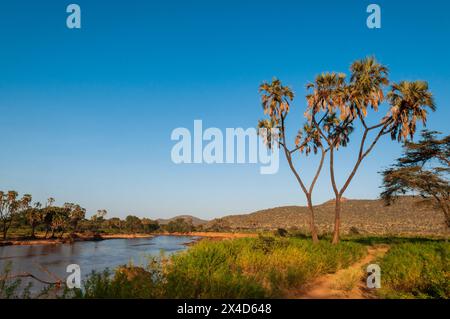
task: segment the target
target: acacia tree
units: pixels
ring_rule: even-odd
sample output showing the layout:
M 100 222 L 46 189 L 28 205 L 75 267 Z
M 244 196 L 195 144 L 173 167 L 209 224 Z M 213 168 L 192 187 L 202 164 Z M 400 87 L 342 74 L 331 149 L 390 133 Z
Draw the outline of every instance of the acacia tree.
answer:
M 318 238 L 317 229 L 315 225 L 315 217 L 312 199 L 313 190 L 321 171 L 327 151 L 322 144 L 318 130 L 313 126 L 307 123 L 299 130 L 295 140 L 295 148 L 289 148 L 286 136 L 286 118 L 290 109 L 290 103 L 294 98 L 294 93 L 290 88 L 282 85 L 281 81 L 277 79 L 273 79 L 272 83 L 265 83 L 261 84 L 259 90 L 262 95 L 262 106 L 265 114 L 269 118 L 258 121 L 258 129 L 264 129 L 265 133 L 266 144 L 270 149 L 275 141 L 283 150 L 289 166 L 306 198 L 310 214 L 309 221 L 310 230 L 313 242 L 318 242 Z M 298 152 L 307 156 L 312 152 L 316 155 L 320 150 L 320 159 L 314 176 L 310 184 L 306 185 L 294 163 L 294 154 Z
M 411 82 L 403 81 L 397 84 L 392 84 L 386 98 L 384 91 L 389 85 L 388 74 L 388 69 L 377 62 L 374 58 L 370 57 L 355 62 L 350 66 L 351 76 L 347 83 L 345 74 L 328 73 L 317 76 L 314 82 L 307 85 L 307 89 L 311 91 L 307 96 L 308 109 L 305 114 L 311 126 L 315 127 L 330 150 L 330 159 L 329 163 L 331 184 L 335 195 L 335 217 L 334 230 L 332 242 L 338 244 L 340 236 L 341 212 L 341 202 L 343 195 L 352 181 L 362 162 L 373 149 L 382 136 L 390 134 L 392 139 L 400 141 L 413 137 L 416 129 L 416 122 L 420 119 L 425 126 L 427 115 L 426 106 L 434 111 L 435 107 L 433 99 L 426 82 L 420 81 Z M 350 140 L 350 135 L 357 124 L 361 128 L 363 133 L 360 142 L 359 150 L 353 168 L 342 186 L 338 187 L 335 176 L 335 153 L 341 145 L 347 145 Z M 369 109 L 377 112 L 379 107 L 385 100 L 388 104 L 389 112 L 374 125 L 369 125 L 368 116 Z M 372 132 L 376 134 L 368 144 L 369 136 Z
M 31 195 L 27 194 L 23 195 L 22 199 L 18 199 L 18 193 L 15 191 L 10 191 L 6 192 L 0 191 L 0 221 L 2 229 L 3 236 L 3 240 L 6 240 L 8 231 L 14 218 L 24 210 L 28 208 L 31 201 Z
M 450 229 L 450 184 L 448 179 L 450 171 L 450 135 L 440 139 L 436 137 L 439 132 L 423 130 L 422 134 L 422 138 L 418 143 L 408 142 L 404 143 L 404 151 L 402 155 L 391 168 L 387 169 L 382 172 L 383 178 L 383 186 L 384 190 L 381 195 L 388 205 L 398 197 L 412 191 L 417 191 L 420 195 L 425 203 L 430 204 L 442 211 L 444 215 L 447 228 Z

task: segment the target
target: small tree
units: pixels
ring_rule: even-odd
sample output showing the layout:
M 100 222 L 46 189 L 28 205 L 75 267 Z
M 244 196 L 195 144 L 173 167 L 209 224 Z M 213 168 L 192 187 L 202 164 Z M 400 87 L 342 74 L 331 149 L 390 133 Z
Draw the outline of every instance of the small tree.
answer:
M 31 195 L 27 194 L 23 195 L 22 199 L 18 199 L 18 193 L 15 191 L 9 191 L 6 193 L 0 190 L 0 221 L 2 229 L 3 236 L 3 240 L 6 240 L 8 231 L 14 218 L 18 216 L 21 212 L 28 208 L 31 201 Z
M 64 206 L 68 211 L 69 222 L 72 229 L 72 232 L 75 233 L 79 230 L 78 229 L 79 222 L 85 219 L 86 209 L 82 208 L 80 205 L 71 203 L 65 203 Z
M 183 218 L 177 218 L 177 219 L 170 221 L 166 226 L 166 230 L 170 233 L 178 232 L 181 233 L 186 233 L 190 232 L 194 230 L 194 227 L 191 221 L 186 220 Z
M 450 186 L 448 177 L 450 172 L 450 135 L 438 140 L 437 136 L 438 132 L 426 130 L 422 132 L 422 138 L 418 143 L 408 142 L 404 143 L 404 150 L 403 154 L 392 167 L 383 171 L 383 186 L 384 190 L 381 195 L 388 205 L 400 195 L 413 191 L 418 191 L 424 202 L 430 204 L 442 211 L 444 215 L 447 228 L 450 228 Z
M 157 220 L 153 220 L 146 218 L 142 218 L 141 223 L 142 223 L 142 227 L 145 233 L 146 232 L 152 232 L 157 231 L 160 227 L 160 226 Z
M 25 216 L 28 223 L 31 228 L 31 233 L 30 237 L 35 239 L 35 231 L 36 227 L 44 221 L 44 213 L 41 207 L 42 206 L 40 202 L 36 202 L 33 206 L 25 210 Z
M 103 209 L 99 210 L 97 210 L 96 214 L 93 215 L 90 220 L 90 230 L 97 234 L 99 233 L 103 223 L 105 221 L 105 217 L 107 214 L 107 210 Z
M 111 230 L 122 230 L 122 228 L 124 223 L 121 219 L 117 217 L 114 217 L 107 220 L 107 222 L 108 228 Z
M 128 215 L 125 220 L 125 223 L 127 230 L 133 233 L 134 232 L 140 232 L 142 229 L 142 223 L 138 216 Z
M 55 238 L 56 232 L 60 231 L 60 238 L 62 238 L 66 229 L 69 225 L 70 220 L 69 213 L 69 209 L 63 207 L 51 206 L 47 206 L 44 210 L 45 214 L 43 219 L 47 229 L 45 237 L 46 237 L 50 229 L 51 233 L 51 238 Z

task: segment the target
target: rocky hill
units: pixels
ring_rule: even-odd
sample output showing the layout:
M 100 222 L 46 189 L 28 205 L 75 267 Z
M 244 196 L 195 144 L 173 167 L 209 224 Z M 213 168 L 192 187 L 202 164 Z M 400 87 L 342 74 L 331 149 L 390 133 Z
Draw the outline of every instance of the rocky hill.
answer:
M 388 206 L 381 200 L 344 200 L 342 206 L 342 231 L 347 234 L 350 230 L 364 234 L 372 234 L 420 235 L 441 235 L 445 233 L 443 213 L 428 206 L 422 205 L 419 198 L 406 196 L 399 199 L 392 205 Z M 306 231 L 308 227 L 309 212 L 307 207 L 295 206 L 288 206 L 262 210 L 249 214 L 231 215 L 205 223 L 204 228 L 215 228 L 219 227 L 231 230 L 270 230 L 279 228 L 290 229 L 295 228 Z M 334 220 L 334 201 L 329 201 L 315 207 L 316 225 L 321 233 L 332 231 Z

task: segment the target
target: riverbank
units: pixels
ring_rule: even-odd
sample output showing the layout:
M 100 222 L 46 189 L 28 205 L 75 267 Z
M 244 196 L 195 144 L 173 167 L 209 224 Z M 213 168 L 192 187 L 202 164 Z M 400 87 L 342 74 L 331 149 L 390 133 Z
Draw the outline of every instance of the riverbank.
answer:
M 21 245 L 51 245 L 64 244 L 82 241 L 96 241 L 112 239 L 122 239 L 145 238 L 150 238 L 156 236 L 153 234 L 107 234 L 97 235 L 75 234 L 77 235 L 72 237 L 56 238 L 38 238 L 30 239 L 26 238 L 22 239 L 0 240 L 0 246 Z
M 248 238 L 257 237 L 257 234 L 253 233 L 238 233 L 204 232 L 173 233 L 165 232 L 159 232 L 161 233 L 143 234 L 107 234 L 95 235 L 77 234 L 71 237 L 57 238 L 39 238 L 39 237 L 32 239 L 27 238 L 19 239 L 21 238 L 6 240 L 0 240 L 0 246 L 23 245 L 51 245 L 64 244 L 82 241 L 95 241 L 113 239 L 122 239 L 145 238 L 151 238 L 155 236 L 179 236 L 200 237 L 200 239 L 209 238 L 213 240 L 233 239 L 240 238 Z
M 155 233 L 155 235 L 174 236 L 187 236 L 198 237 L 216 239 L 226 239 L 247 238 L 253 238 L 258 236 L 258 234 L 254 233 L 243 233 L 221 232 L 195 232 L 181 233 L 175 232 L 171 233 L 167 232 L 162 232 L 158 233 Z

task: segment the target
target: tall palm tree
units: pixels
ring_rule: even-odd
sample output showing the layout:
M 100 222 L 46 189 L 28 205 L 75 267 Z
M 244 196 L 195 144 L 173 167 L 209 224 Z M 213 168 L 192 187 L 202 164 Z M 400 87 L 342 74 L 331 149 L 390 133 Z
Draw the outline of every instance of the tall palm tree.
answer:
M 313 91 L 307 96 L 308 106 L 308 113 L 307 117 L 316 127 L 330 148 L 330 177 L 333 190 L 335 194 L 335 217 L 333 243 L 338 243 L 340 238 L 341 208 L 341 203 L 343 195 L 350 184 L 364 158 L 368 155 L 382 136 L 390 132 L 389 127 L 394 121 L 393 117 L 386 116 L 377 125 L 369 126 L 366 122 L 369 108 L 376 112 L 385 99 L 384 90 L 389 83 L 387 67 L 379 63 L 372 56 L 354 62 L 350 67 L 351 75 L 348 85 L 345 80 L 345 75 L 334 73 L 326 73 L 317 77 L 314 83 L 307 87 Z M 336 184 L 334 161 L 335 151 L 339 146 L 346 146 L 349 141 L 349 137 L 358 120 L 363 127 L 363 133 L 357 158 L 352 170 L 341 187 Z M 369 133 L 374 130 L 378 130 L 378 133 L 368 148 L 365 144 Z
M 275 79 L 270 83 L 264 83 L 260 86 L 259 90 L 262 95 L 262 106 L 265 114 L 269 116 L 269 119 L 260 120 L 257 127 L 265 129 L 265 133 L 260 131 L 261 134 L 265 134 L 264 138 L 269 148 L 271 148 L 274 142 L 278 143 L 283 149 L 290 168 L 306 197 L 308 206 L 310 213 L 310 230 L 313 242 L 318 242 L 318 237 L 312 201 L 312 193 L 316 182 L 322 167 L 326 152 L 322 146 L 313 127 L 305 126 L 304 130 L 300 130 L 295 142 L 296 146 L 293 150 L 287 147 L 285 121 L 290 109 L 290 103 L 294 99 L 294 94 L 290 88 L 282 85 L 281 80 Z M 316 153 L 321 148 L 321 159 L 314 178 L 308 189 L 300 176 L 293 163 L 293 154 L 297 151 L 304 152 L 308 155 L 312 149 Z M 272 129 L 279 130 L 276 136 Z
M 380 63 L 373 57 L 368 57 L 363 59 L 353 62 L 350 68 L 351 74 L 349 83 L 342 92 L 337 92 L 339 99 L 343 103 L 339 105 L 339 110 L 341 114 L 340 119 L 344 121 L 337 128 L 341 135 L 344 135 L 344 139 L 339 135 L 331 138 L 330 161 L 330 176 L 333 189 L 335 196 L 335 217 L 334 230 L 332 242 L 336 245 L 340 240 L 341 209 L 341 203 L 343 195 L 350 184 L 358 169 L 362 161 L 371 151 L 381 136 L 385 134 L 384 130 L 387 124 L 386 118 L 380 123 L 370 127 L 365 120 L 368 114 L 368 109 L 370 108 L 377 112 L 379 106 L 384 100 L 384 89 L 389 84 L 388 75 L 388 68 Z M 338 187 L 336 182 L 334 166 L 334 149 L 338 147 L 338 143 L 346 145 L 348 142 L 348 136 L 353 130 L 353 126 L 358 118 L 363 127 L 363 133 L 357 158 L 353 168 L 344 183 L 342 187 Z M 365 144 L 369 131 L 381 128 L 371 145 L 366 149 Z M 348 133 L 344 129 L 348 127 L 352 127 Z M 340 97 L 343 93 L 344 98 Z
M 380 63 L 373 57 L 369 57 L 356 61 L 350 66 L 351 75 L 349 89 L 350 87 L 350 97 L 349 95 L 351 115 L 357 116 L 367 117 L 367 109 L 369 106 L 376 111 L 378 110 L 378 106 L 383 102 L 384 98 L 383 89 L 389 84 L 388 75 L 388 68 Z
M 416 124 L 419 119 L 426 126 L 427 114 L 427 108 L 428 108 L 435 112 L 436 108 L 432 94 L 429 90 L 428 83 L 424 81 L 416 81 L 412 82 L 406 81 L 402 81 L 397 84 L 393 84 L 387 97 L 391 106 L 388 116 L 392 119 L 390 126 L 391 134 L 392 139 L 397 139 L 398 141 L 405 140 L 409 137 L 412 139 L 416 131 Z
M 25 212 L 25 215 L 29 224 L 31 228 L 31 233 L 30 237 L 35 239 L 35 229 L 43 220 L 44 215 L 42 210 L 41 209 L 42 206 L 40 202 L 36 202 L 33 207 L 28 208 Z

